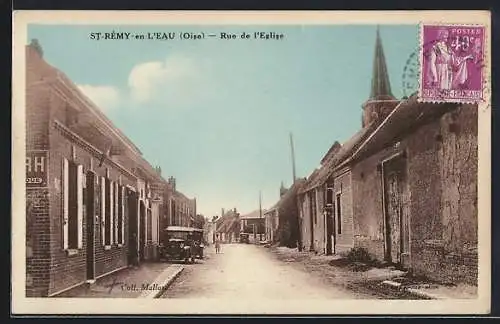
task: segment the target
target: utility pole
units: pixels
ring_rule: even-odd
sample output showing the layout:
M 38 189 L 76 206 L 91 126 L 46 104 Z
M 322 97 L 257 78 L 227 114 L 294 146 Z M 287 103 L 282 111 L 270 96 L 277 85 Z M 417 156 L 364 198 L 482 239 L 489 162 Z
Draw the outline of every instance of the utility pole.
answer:
M 259 228 L 258 226 L 260 241 L 262 241 L 262 230 L 261 226 L 262 216 L 262 195 L 260 190 L 259 193 Z
M 292 172 L 293 176 L 292 180 L 292 184 L 294 184 L 296 180 L 296 174 L 295 159 L 294 146 L 293 141 L 293 137 L 291 131 L 289 135 L 290 137 L 291 157 L 292 163 Z
M 292 186 L 294 186 L 296 181 L 296 175 L 295 156 L 293 138 L 292 132 L 290 132 L 290 147 L 291 151 L 292 167 L 293 180 L 292 181 Z M 298 224 L 298 232 L 297 230 L 298 235 L 297 240 L 298 250 L 302 252 L 302 222 L 300 218 L 299 217 Z M 292 187 L 289 189 L 292 190 Z

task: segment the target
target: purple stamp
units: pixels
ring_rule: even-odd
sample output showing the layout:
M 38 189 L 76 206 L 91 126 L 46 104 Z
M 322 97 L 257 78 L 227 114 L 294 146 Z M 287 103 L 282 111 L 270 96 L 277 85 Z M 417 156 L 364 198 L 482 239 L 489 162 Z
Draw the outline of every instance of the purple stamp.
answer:
M 485 30 L 484 26 L 450 25 L 422 25 L 421 29 L 420 82 L 419 97 L 420 101 L 476 103 L 483 100 L 483 74 L 485 39 Z

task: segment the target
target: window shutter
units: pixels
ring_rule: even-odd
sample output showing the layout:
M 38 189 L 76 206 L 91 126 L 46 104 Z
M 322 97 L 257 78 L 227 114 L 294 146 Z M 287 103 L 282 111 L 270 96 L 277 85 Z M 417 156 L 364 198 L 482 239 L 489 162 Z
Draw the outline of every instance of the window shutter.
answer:
M 69 222 L 69 162 L 65 157 L 63 160 L 63 217 L 62 221 L 63 225 L 63 247 L 65 250 L 68 249 Z
M 78 164 L 77 169 L 77 213 L 78 229 L 77 233 L 78 237 L 78 248 L 82 248 L 83 246 L 83 180 L 84 176 L 83 171 L 83 166 Z
M 126 204 L 125 195 L 126 193 L 125 186 L 122 186 L 121 191 L 122 189 L 122 204 L 121 208 L 122 208 L 121 227 L 121 234 L 122 232 L 121 239 L 121 244 L 124 244 L 125 240 L 124 238 L 125 234 L 125 202 Z
M 114 226 L 114 182 L 111 181 L 109 186 L 110 190 L 109 194 L 110 198 L 110 207 L 109 205 L 110 216 L 109 233 L 110 233 L 109 242 L 111 246 L 114 242 L 114 230 L 113 232 Z
M 105 183 L 105 178 L 101 176 L 101 228 L 102 244 L 105 245 L 106 220 L 105 213 L 105 200 L 106 196 Z

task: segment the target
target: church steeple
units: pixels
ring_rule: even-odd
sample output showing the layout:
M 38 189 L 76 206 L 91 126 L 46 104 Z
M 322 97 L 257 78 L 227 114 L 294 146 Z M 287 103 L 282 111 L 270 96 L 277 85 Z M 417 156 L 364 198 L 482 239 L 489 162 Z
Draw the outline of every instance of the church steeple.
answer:
M 372 75 L 371 88 L 370 99 L 380 99 L 389 97 L 393 98 L 392 94 L 384 52 L 380 35 L 380 29 L 377 25 L 375 48 L 373 66 L 373 71 Z
M 363 105 L 362 127 L 365 127 L 373 123 L 377 123 L 383 120 L 394 108 L 398 102 L 392 94 L 389 78 L 387 66 L 382 44 L 379 27 L 377 25 L 374 57 L 371 84 L 370 97 Z

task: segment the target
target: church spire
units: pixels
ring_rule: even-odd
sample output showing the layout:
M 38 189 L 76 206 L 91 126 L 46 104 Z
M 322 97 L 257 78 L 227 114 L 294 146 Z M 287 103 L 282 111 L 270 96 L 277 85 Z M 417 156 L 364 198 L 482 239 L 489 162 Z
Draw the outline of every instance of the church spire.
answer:
M 377 25 L 375 48 L 371 85 L 370 97 L 363 105 L 362 127 L 381 122 L 395 107 L 399 101 L 392 95 L 389 78 L 388 71 L 380 35 L 379 27 Z
M 373 71 L 371 84 L 371 88 L 370 99 L 374 100 L 381 99 L 389 99 L 386 97 L 393 97 L 390 84 L 386 62 L 381 39 L 379 26 L 377 26 L 374 58 L 373 67 Z

